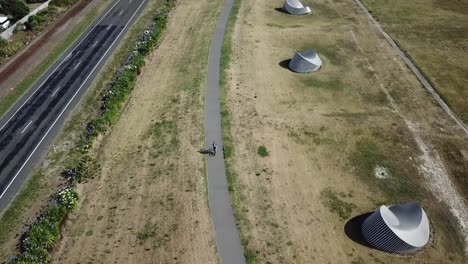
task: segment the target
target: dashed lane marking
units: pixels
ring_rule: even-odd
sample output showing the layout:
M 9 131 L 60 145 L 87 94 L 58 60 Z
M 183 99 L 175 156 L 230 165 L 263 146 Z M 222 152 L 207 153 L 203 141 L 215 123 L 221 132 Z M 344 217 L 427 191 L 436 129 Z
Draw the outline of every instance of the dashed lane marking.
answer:
M 21 132 L 21 134 L 23 134 L 31 124 L 32 123 L 32 119 Z
M 51 96 L 52 97 L 57 93 L 60 88 L 61 87 L 57 87 Z
M 74 68 L 75 71 L 81 63 L 81 61 L 78 62 L 78 63 Z
M 66 60 L 62 60 L 58 66 L 52 71 L 38 87 L 23 103 L 13 114 L 3 125 L 4 126 L 0 127 L 0 131 L 3 129 L 24 106 L 32 97 L 44 84 L 56 71 Z M 99 24 L 120 1 L 121 0 L 119 0 L 115 2 L 115 3 L 101 18 L 93 27 L 78 43 L 71 51 L 70 54 L 74 52 L 80 45 L 88 36 Z M 0 197 L 0 200 L 3 195 L 3 193 Z

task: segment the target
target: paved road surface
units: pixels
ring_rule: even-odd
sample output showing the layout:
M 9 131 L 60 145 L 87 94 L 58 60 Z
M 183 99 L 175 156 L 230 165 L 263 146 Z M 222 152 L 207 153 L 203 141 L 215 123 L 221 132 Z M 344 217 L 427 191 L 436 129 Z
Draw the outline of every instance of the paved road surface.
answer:
M 211 148 L 211 144 L 215 141 L 218 145 L 218 154 L 214 157 L 207 156 L 206 163 L 207 167 L 208 189 L 210 212 L 215 231 L 217 249 L 220 257 L 221 264 L 242 264 L 246 263 L 243 250 L 234 217 L 229 194 L 226 176 L 225 163 L 222 153 L 222 134 L 220 108 L 220 89 L 219 85 L 220 65 L 221 52 L 226 26 L 233 4 L 233 0 L 225 0 L 224 6 L 221 14 L 218 20 L 213 37 L 209 58 L 207 80 L 205 115 L 205 140 L 207 148 Z
M 365 5 L 359 0 L 355 0 L 356 3 L 364 12 L 374 24 L 378 30 L 385 38 L 390 45 L 394 48 L 397 53 L 411 70 L 417 78 L 426 89 L 436 101 L 439 105 L 455 122 L 464 132 L 466 137 L 468 137 L 468 128 L 465 124 L 451 109 L 440 96 L 437 92 L 429 82 L 423 75 L 408 56 L 404 53 L 391 37 L 386 33 L 378 22 L 374 18 Z
M 119 42 L 132 24 L 144 8 L 147 0 L 115 0 L 110 6 L 93 24 L 74 46 L 67 51 L 62 57 L 32 88 L 0 121 L 0 211 L 4 209 L 14 197 L 25 180 L 39 161 L 41 156 L 50 145 L 64 123 L 68 115 L 81 98 Z

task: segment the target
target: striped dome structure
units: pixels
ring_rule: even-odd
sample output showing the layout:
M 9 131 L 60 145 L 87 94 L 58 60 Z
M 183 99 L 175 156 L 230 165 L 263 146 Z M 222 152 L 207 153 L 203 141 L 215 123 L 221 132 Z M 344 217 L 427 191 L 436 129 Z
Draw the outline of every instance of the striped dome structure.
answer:
M 293 71 L 299 73 L 306 73 L 315 71 L 319 70 L 322 65 L 322 61 L 316 52 L 312 49 L 311 49 L 304 52 L 296 52 L 289 64 L 289 68 Z
M 303 5 L 299 0 L 286 0 L 283 6 L 283 10 L 288 13 L 290 14 L 297 15 L 302 15 L 309 14 L 311 11 L 310 7 L 306 6 L 305 8 Z
M 429 223 L 427 216 L 425 212 L 418 203 L 412 202 L 402 204 L 389 207 L 383 205 L 366 219 L 363 223 L 361 227 L 362 234 L 367 243 L 379 250 L 391 253 L 400 253 L 400 254 L 416 252 L 428 243 L 430 234 Z

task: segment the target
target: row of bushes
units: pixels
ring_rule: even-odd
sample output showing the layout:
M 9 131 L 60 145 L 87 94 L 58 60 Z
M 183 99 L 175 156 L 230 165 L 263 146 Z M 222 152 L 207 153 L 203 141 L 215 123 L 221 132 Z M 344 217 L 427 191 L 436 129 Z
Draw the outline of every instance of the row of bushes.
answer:
M 108 127 L 116 121 L 120 113 L 121 106 L 126 100 L 128 96 L 135 84 L 137 76 L 144 65 L 144 57 L 151 51 L 158 41 L 161 33 L 165 28 L 167 21 L 167 17 L 169 10 L 173 7 L 174 0 L 169 0 L 165 6 L 159 10 L 158 14 L 156 15 L 152 24 L 139 39 L 135 49 L 127 59 L 123 67 L 119 70 L 111 83 L 106 88 L 101 95 L 101 104 L 99 112 L 88 123 L 86 127 L 86 131 L 82 138 L 81 145 L 82 150 L 89 147 L 96 136 L 107 131 Z
M 20 264 L 33 263 L 50 263 L 50 251 L 60 239 L 60 229 L 69 214 L 77 207 L 78 195 L 74 189 L 77 183 L 89 178 L 96 174 L 99 169 L 99 165 L 94 157 L 89 154 L 89 147 L 98 134 L 106 132 L 110 125 L 114 123 L 120 113 L 123 104 L 134 87 L 137 76 L 144 65 L 144 58 L 157 44 L 162 32 L 166 26 L 168 14 L 174 4 L 175 0 L 167 0 L 166 5 L 158 11 L 152 24 L 139 38 L 134 50 L 127 59 L 124 66 L 117 72 L 113 80 L 101 95 L 101 104 L 97 115 L 93 116 L 87 126 L 79 145 L 82 155 L 78 165 L 74 168 L 66 170 L 64 174 L 68 181 L 67 187 L 53 196 L 49 204 L 23 234 L 20 243 L 21 254 L 11 259 L 10 263 Z
M 49 3 L 52 5 L 60 7 L 67 7 L 72 5 L 78 1 L 76 0 L 53 0 Z
M 50 256 L 48 250 L 56 244 L 60 238 L 60 228 L 68 214 L 77 208 L 78 195 L 74 189 L 68 187 L 55 194 L 49 204 L 27 229 L 23 234 L 20 245 L 21 253 L 19 256 L 12 258 L 11 263 L 48 263 L 50 260 Z
M 26 0 L 26 3 L 29 4 L 42 3 L 48 1 L 46 0 Z
M 57 8 L 54 6 L 49 6 L 47 9 L 37 13 L 36 15 L 31 15 L 28 19 L 28 20 L 25 24 L 25 30 L 32 31 L 40 31 L 42 30 L 49 24 L 59 16 Z M 19 28 L 17 27 L 19 31 L 20 29 Z

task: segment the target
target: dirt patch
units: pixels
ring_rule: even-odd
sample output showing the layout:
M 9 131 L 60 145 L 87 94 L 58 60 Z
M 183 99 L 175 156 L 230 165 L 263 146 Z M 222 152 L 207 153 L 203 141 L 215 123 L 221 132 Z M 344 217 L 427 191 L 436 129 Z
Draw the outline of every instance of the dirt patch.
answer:
M 216 19 L 222 3 L 204 0 L 200 1 L 180 1 L 170 16 L 165 35 L 159 47 L 148 59 L 126 108 L 108 136 L 103 139 L 99 157 L 103 172 L 91 183 L 83 185 L 82 200 L 79 210 L 67 226 L 63 242 L 54 254 L 55 263 L 218 263 L 206 194 L 206 184 L 203 155 L 197 152 L 204 144 L 203 130 L 204 112 L 203 100 L 208 53 Z M 150 5 L 159 2 L 153 0 Z
M 99 1 L 94 0 L 82 0 L 64 14 L 46 30 L 35 40 L 17 55 L 7 61 L 0 69 L 0 100 L 6 96 L 15 89 L 18 84 L 27 76 L 33 72 L 38 65 L 40 65 L 49 54 L 60 42 L 64 41 L 67 36 L 66 32 L 70 32 L 85 16 L 99 6 Z
M 309 16 L 291 16 L 275 10 L 284 3 L 280 1 L 243 1 L 233 37 L 232 63 L 228 71 L 227 107 L 229 112 L 235 154 L 228 161 L 236 180 L 236 212 L 246 245 L 257 263 L 439 263 L 449 261 L 453 263 L 464 263 L 463 241 L 458 228 L 459 223 L 443 202 L 438 202 L 440 193 L 432 192 L 430 176 L 434 173 L 422 170 L 427 165 L 425 157 L 436 155 L 433 148 L 426 149 L 430 154 L 424 153 L 414 136 L 415 130 L 409 128 L 406 119 L 417 125 L 418 138 L 428 145 L 440 137 L 451 142 L 463 141 L 463 135 L 432 100 L 420 84 L 353 1 L 305 1 L 315 12 Z M 422 252 L 412 257 L 393 256 L 369 249 L 349 239 L 344 232 L 345 223 L 352 217 L 375 210 L 382 204 L 395 204 L 407 201 L 419 201 L 431 219 L 434 242 Z M 281 62 L 290 59 L 295 51 L 314 48 L 325 63 L 317 73 L 298 75 L 281 66 Z M 386 168 L 391 177 L 381 178 L 375 177 L 376 166 Z M 406 120 L 397 114 L 385 91 L 391 96 L 405 116 Z M 256 149 L 261 145 L 268 149 L 269 156 L 259 157 Z M 445 170 L 443 185 L 450 181 L 450 175 Z M 466 151 L 462 144 L 460 152 Z
M 376 177 L 382 179 L 384 179 L 390 177 L 390 173 L 387 168 L 377 165 L 374 169 L 375 178 Z

